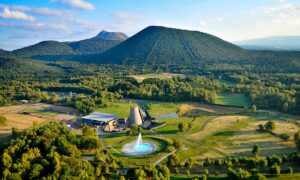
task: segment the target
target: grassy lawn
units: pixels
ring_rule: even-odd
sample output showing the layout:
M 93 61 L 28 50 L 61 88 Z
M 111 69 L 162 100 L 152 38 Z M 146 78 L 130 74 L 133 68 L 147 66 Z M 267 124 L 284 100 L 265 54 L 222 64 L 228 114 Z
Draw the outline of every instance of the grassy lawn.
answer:
M 194 178 L 194 176 L 192 175 L 188 176 L 184 175 L 173 175 L 169 178 L 172 180 L 183 180 L 181 179 L 186 180 L 193 180 Z M 219 176 L 211 176 L 206 179 L 213 180 L 217 180 L 221 179 L 223 180 L 228 179 L 227 177 Z M 201 175 L 197 175 L 198 179 L 201 179 L 202 176 Z
M 245 96 L 241 94 L 220 94 L 217 98 L 215 104 L 226 105 L 240 106 L 242 107 L 247 106 L 251 106 L 251 104 L 248 98 Z
M 157 151 L 152 154 L 141 156 L 128 156 L 121 154 L 118 153 L 112 149 L 109 149 L 110 153 L 120 158 L 128 166 L 135 166 L 139 165 L 152 164 L 169 152 L 167 149 L 169 140 L 164 138 L 158 137 L 151 135 L 143 135 L 143 141 L 149 141 L 155 143 L 157 146 Z M 121 136 L 109 137 L 105 138 L 107 145 L 110 145 L 118 151 L 121 152 L 124 145 L 133 141 L 136 140 L 137 136 L 132 136 L 125 135 Z
M 178 105 L 179 104 L 173 103 L 165 103 L 153 101 L 143 101 L 143 103 L 148 110 L 151 116 L 156 116 L 166 114 L 173 113 L 177 111 Z
M 28 112 L 36 114 L 43 116 L 54 117 L 58 115 L 59 115 L 59 113 L 50 111 L 45 111 L 31 108 L 27 108 L 22 111 L 24 112 Z
M 277 177 L 268 178 L 268 179 L 273 180 L 288 180 L 286 179 L 291 180 L 299 180 L 300 178 L 300 173 L 295 173 L 297 174 L 293 174 L 281 175 Z
M 146 138 L 150 136 L 165 139 L 180 139 L 184 145 L 184 149 L 179 152 L 179 156 L 182 163 L 189 157 L 200 160 L 207 158 L 222 158 L 225 156 L 242 156 L 251 154 L 251 150 L 253 147 L 253 143 L 260 144 L 263 153 L 270 151 L 275 154 L 279 154 L 288 150 L 292 151 L 296 148 L 288 143 L 290 142 L 283 142 L 280 138 L 271 136 L 272 135 L 260 133 L 256 131 L 257 125 L 266 119 L 270 119 L 270 116 L 267 117 L 258 115 L 248 115 L 238 114 L 220 115 L 215 114 L 211 115 L 202 115 L 199 117 L 185 117 L 162 119 L 158 120 L 159 123 L 165 123 L 167 124 L 152 131 L 148 130 L 143 130 L 143 138 Z M 177 110 L 178 104 L 174 103 L 167 103 L 152 101 L 142 101 L 147 108 L 152 116 L 171 113 Z M 112 154 L 113 152 L 131 165 L 137 165 L 153 163 L 168 152 L 166 151 L 144 157 L 126 157 L 110 150 Z M 137 136 L 128 136 L 125 132 L 117 135 L 107 138 L 107 144 L 111 145 L 119 151 L 125 143 L 135 140 Z M 101 108 L 107 110 L 102 112 L 115 113 L 127 108 L 129 114 L 128 104 L 116 103 L 115 107 Z M 179 122 L 192 123 L 191 128 L 187 133 L 182 133 L 178 132 L 178 124 Z M 290 131 L 291 128 L 295 128 L 295 132 L 297 130 L 294 126 L 290 126 L 278 122 L 285 129 Z M 220 108 L 227 111 L 228 107 L 214 106 L 212 104 L 210 108 Z
M 185 75 L 177 74 L 166 73 L 163 73 L 159 74 L 147 74 L 137 75 L 129 76 L 135 78 L 138 82 L 142 82 L 143 80 L 151 78 L 164 79 L 169 79 L 175 76 L 182 76 L 182 77 Z
M 138 105 L 135 103 L 116 102 L 114 103 L 112 103 L 114 104 L 110 106 L 105 108 L 99 108 L 94 111 L 98 112 L 107 113 L 115 114 L 120 118 L 128 118 L 129 116 L 130 111 L 130 107 L 133 107 Z

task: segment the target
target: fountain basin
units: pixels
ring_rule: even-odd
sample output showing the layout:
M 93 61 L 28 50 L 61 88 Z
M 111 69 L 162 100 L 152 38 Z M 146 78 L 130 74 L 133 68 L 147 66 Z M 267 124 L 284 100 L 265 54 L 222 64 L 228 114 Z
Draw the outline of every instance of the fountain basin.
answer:
M 150 154 L 156 151 L 157 149 L 157 145 L 155 143 L 148 141 L 143 141 L 141 144 L 137 145 L 135 140 L 131 142 L 126 144 L 122 147 L 122 151 L 125 155 L 132 156 L 140 156 Z

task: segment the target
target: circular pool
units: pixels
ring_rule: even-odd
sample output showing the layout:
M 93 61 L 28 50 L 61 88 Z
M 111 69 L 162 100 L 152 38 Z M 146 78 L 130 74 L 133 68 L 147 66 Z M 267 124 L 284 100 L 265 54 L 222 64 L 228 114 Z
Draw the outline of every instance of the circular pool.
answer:
M 144 141 L 138 145 L 136 141 L 132 141 L 132 142 L 126 144 L 122 147 L 122 151 L 125 155 L 132 156 L 139 156 L 153 153 L 157 149 L 157 145 L 154 143 L 148 141 Z

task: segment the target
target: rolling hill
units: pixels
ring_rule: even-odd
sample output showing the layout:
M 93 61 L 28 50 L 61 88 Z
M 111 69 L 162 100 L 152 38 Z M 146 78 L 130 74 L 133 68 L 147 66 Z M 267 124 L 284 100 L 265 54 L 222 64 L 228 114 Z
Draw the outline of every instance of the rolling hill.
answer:
M 21 57 L 29 57 L 43 55 L 64 55 L 73 54 L 73 52 L 72 48 L 65 44 L 61 42 L 55 41 L 43 41 L 41 42 L 30 46 L 15 50 L 10 52 L 11 55 Z
M 100 54 L 83 57 L 79 57 L 84 61 L 98 63 L 136 64 L 173 64 L 196 63 L 200 61 L 211 60 L 218 59 L 216 60 L 236 59 L 245 55 L 246 51 L 239 47 L 214 36 L 204 33 L 196 31 L 191 31 L 155 26 L 149 26 L 120 44 Z
M 100 53 L 113 47 L 119 44 L 123 41 L 127 39 L 129 37 L 125 34 L 120 32 L 110 32 L 103 30 L 96 36 L 92 38 L 74 42 L 66 43 L 67 45 L 71 47 L 75 55 L 76 54 L 93 54 Z
M 58 69 L 39 62 L 37 61 L 33 61 L 25 60 L 21 58 L 13 57 L 0 57 L 0 78 L 7 77 L 15 77 L 19 75 L 20 76 L 21 75 L 24 79 L 26 75 L 35 73 L 35 75 L 40 74 L 47 72 L 52 72 L 50 73 L 57 72 L 58 72 Z
M 0 56 L 7 55 L 9 52 L 2 49 L 0 49 Z
M 48 41 L 43 41 L 39 43 L 26 47 L 12 51 L 8 52 L 10 56 L 24 57 L 47 56 L 53 56 L 74 55 L 93 54 L 100 53 L 108 49 L 117 45 L 123 41 L 128 38 L 125 34 L 118 32 L 112 32 L 102 31 L 96 36 L 92 38 L 78 41 L 70 42 Z M 0 50 L 0 55 L 2 55 L 1 52 Z

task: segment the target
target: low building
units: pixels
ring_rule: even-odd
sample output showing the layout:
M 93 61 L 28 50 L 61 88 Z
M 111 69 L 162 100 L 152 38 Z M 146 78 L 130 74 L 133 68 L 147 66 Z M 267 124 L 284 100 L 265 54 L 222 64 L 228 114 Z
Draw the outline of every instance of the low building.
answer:
M 91 126 L 97 126 L 101 127 L 104 131 L 113 131 L 117 126 L 117 116 L 113 114 L 102 113 L 94 112 L 96 113 L 92 113 L 89 115 L 85 116 L 78 119 L 79 122 L 84 123 Z

